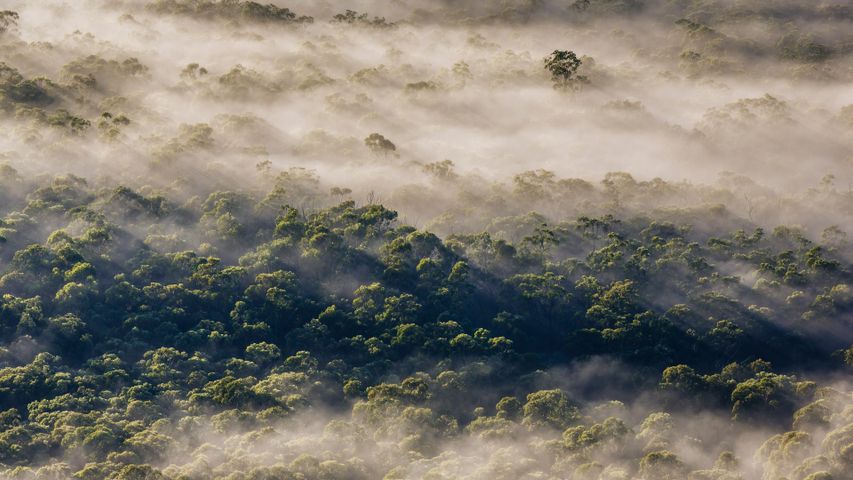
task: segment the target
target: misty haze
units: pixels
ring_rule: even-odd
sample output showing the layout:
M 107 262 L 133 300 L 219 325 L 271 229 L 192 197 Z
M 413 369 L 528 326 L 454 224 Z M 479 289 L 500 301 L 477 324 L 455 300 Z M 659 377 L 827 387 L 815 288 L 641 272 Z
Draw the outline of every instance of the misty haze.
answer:
M 853 183 L 853 1 L 833 0 L 0 0 L 0 480 L 853 480 Z

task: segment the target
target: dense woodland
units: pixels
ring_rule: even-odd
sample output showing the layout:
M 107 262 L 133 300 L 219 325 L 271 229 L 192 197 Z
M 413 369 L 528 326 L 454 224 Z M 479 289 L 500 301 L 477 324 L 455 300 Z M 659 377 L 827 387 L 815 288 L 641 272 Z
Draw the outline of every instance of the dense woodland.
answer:
M 853 78 L 853 8 L 841 2 L 573 1 L 358 3 L 371 12 L 318 3 L 268 4 L 237 0 L 82 1 L 13 2 L 0 20 L 0 479 L 327 480 L 337 479 L 800 480 L 853 480 L 853 248 L 847 236 L 853 221 L 853 98 L 842 90 Z M 510 49 L 538 30 L 562 33 L 533 52 Z M 604 32 L 613 38 L 595 59 L 572 46 Z M 506 95 L 520 95 L 542 110 L 517 124 L 501 123 L 525 107 Z M 447 52 L 426 52 L 416 45 L 446 36 Z M 545 155 L 564 147 L 572 151 L 566 159 Z M 664 107 L 692 96 L 678 113 Z M 771 85 L 783 92 L 754 93 Z

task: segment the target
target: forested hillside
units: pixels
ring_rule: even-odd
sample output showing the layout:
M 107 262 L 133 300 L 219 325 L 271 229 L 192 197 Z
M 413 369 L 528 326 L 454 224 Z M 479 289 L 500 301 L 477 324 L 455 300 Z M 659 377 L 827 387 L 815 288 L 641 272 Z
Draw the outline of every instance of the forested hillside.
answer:
M 848 237 L 853 221 L 853 10 L 846 2 L 635 0 L 394 1 L 256 3 L 242 0 L 8 1 L 0 12 L 0 479 L 445 480 L 852 480 L 853 474 L 853 248 Z

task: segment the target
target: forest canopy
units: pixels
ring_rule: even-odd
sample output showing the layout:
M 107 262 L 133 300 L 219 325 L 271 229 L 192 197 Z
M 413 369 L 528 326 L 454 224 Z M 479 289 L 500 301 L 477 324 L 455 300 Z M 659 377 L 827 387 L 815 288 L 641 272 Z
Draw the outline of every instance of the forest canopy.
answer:
M 853 480 L 853 247 L 848 236 L 853 220 L 853 9 L 840 2 L 556 0 L 351 2 L 204 0 L 10 2 L 0 14 L 0 478 L 13 480 L 95 479 L 676 480 Z

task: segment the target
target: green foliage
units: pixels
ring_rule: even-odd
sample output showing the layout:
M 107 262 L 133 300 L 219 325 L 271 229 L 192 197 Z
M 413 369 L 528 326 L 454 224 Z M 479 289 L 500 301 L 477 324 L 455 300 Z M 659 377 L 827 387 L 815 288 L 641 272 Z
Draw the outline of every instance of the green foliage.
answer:
M 228 19 L 241 18 L 247 21 L 289 24 L 298 23 L 313 23 L 313 18 L 306 16 L 299 16 L 287 8 L 279 7 L 273 4 L 263 4 L 253 1 L 231 0 L 153 0 L 146 5 L 146 9 L 158 14 L 181 15 L 194 17 L 200 19 Z
M 739 421 L 748 421 L 781 414 L 785 416 L 790 415 L 796 402 L 795 397 L 796 393 L 795 386 L 791 377 L 764 372 L 759 372 L 756 378 L 747 380 L 739 384 L 732 393 L 732 419 Z
M 18 13 L 14 11 L 8 10 L 0 11 L 0 35 L 15 27 L 20 17 Z
M 386 156 L 396 151 L 396 145 L 382 135 L 377 133 L 373 133 L 364 139 L 364 143 L 366 147 L 376 154 L 382 154 Z
M 686 466 L 680 461 L 676 455 L 666 450 L 647 453 L 640 461 L 640 477 L 646 480 L 675 480 L 683 477 L 687 470 Z
M 812 35 L 803 34 L 797 31 L 793 31 L 784 35 L 777 43 L 781 57 L 784 59 L 796 60 L 806 62 L 821 62 L 826 60 L 832 53 L 831 48 L 816 41 Z
M 853 468 L 853 400 L 847 379 L 853 366 L 853 250 L 844 231 L 852 214 L 848 156 L 853 107 L 832 103 L 850 79 L 852 9 L 842 2 L 639 0 L 389 2 L 375 7 L 401 16 L 397 23 L 330 2 L 298 3 L 333 16 L 316 25 L 278 0 L 148 0 L 141 2 L 11 2 L 22 11 L 0 10 L 0 360 L 0 479 L 433 480 L 810 480 L 849 479 Z M 559 38 L 595 44 L 602 61 L 557 49 L 542 61 L 525 51 L 539 39 Z M 803 192 L 770 190 L 790 170 L 815 184 Z M 755 179 L 724 171 L 716 184 L 691 183 L 726 165 L 757 172 Z M 542 158 L 556 169 L 575 168 L 585 178 L 565 178 L 536 164 Z M 634 167 L 590 180 L 590 171 L 628 162 Z M 661 169 L 655 157 L 680 157 L 679 169 Z M 796 156 L 803 159 L 795 170 L 774 168 Z M 706 106 L 709 91 L 732 99 Z M 825 82 L 827 95 L 812 95 L 813 81 Z M 684 173 L 688 181 L 651 178 Z M 406 140 L 399 146 L 377 130 Z
M 583 62 L 574 52 L 563 50 L 556 50 L 544 59 L 544 67 L 550 73 L 555 89 L 569 89 L 576 90 L 583 84 L 588 82 L 588 78 L 577 73 Z
M 852 307 L 848 261 L 839 248 L 814 243 L 800 230 L 782 226 L 769 236 L 763 230 L 697 231 L 690 227 L 705 211 L 674 221 L 607 214 L 554 223 L 536 213 L 494 219 L 483 232 L 442 237 L 404 224 L 396 212 L 378 204 L 347 201 L 323 208 L 288 206 L 325 195 L 315 174 L 298 168 L 285 171 L 264 192 L 220 189 L 189 199 L 150 187 L 92 184 L 74 175 L 26 180 L 14 170 L 0 169 L 16 211 L 2 216 L 0 324 L 0 460 L 11 469 L 39 466 L 46 457 L 67 459 L 60 471 L 82 478 L 178 478 L 214 475 L 199 459 L 225 458 L 254 447 L 259 452 L 312 415 L 334 417 L 311 445 L 347 439 L 357 446 L 344 456 L 327 455 L 245 463 L 275 479 L 303 473 L 376 478 L 431 463 L 453 442 L 523 443 L 536 460 L 495 463 L 515 465 L 505 479 L 527 474 L 544 461 L 553 474 L 599 479 L 650 478 L 739 479 L 745 468 L 732 458 L 701 464 L 681 454 L 683 410 L 704 410 L 733 418 L 732 428 L 795 428 L 798 434 L 768 442 L 760 461 L 784 476 L 835 475 L 849 467 L 848 394 L 830 391 L 791 372 L 844 367 L 852 342 L 843 329 Z M 574 401 L 569 394 L 607 391 L 610 380 L 593 378 L 576 387 L 560 373 L 604 358 L 627 370 L 632 392 L 643 391 L 664 410 L 631 417 L 619 401 L 595 407 Z M 512 199 L 549 198 L 560 183 L 544 171 L 518 177 Z M 181 143 L 201 150 L 217 145 L 211 126 L 184 127 Z M 622 198 L 640 183 L 623 174 L 612 174 L 602 188 L 610 198 Z M 154 237 L 165 230 L 183 238 L 182 248 L 156 249 Z M 374 465 L 352 460 L 367 457 L 362 448 L 402 459 Z M 745 285 L 727 272 L 735 264 L 764 280 Z M 164 465 L 177 457 L 194 460 L 159 470 L 144 465 Z M 249 468 L 217 465 L 231 474 Z
M 377 28 L 392 28 L 396 26 L 395 23 L 387 22 L 384 17 L 374 17 L 371 19 L 367 13 L 360 14 L 355 11 L 347 9 L 343 13 L 335 14 L 330 22 L 335 23 L 353 25 Z
M 553 390 L 544 390 L 532 393 L 527 396 L 527 401 L 523 407 L 523 423 L 532 427 L 548 426 L 560 429 L 564 428 L 580 420 L 580 413 L 577 408 L 572 405 L 565 393 L 558 389 Z
M 39 79 L 27 79 L 15 68 L 4 62 L 0 62 L 0 107 L 7 109 L 13 109 L 14 106 L 47 106 L 55 100 L 46 90 L 46 82 Z M 4 21 L 8 21 L 9 16 L 3 16 L 9 12 L 0 12 L 0 34 L 2 34 Z

